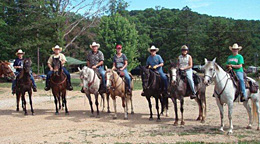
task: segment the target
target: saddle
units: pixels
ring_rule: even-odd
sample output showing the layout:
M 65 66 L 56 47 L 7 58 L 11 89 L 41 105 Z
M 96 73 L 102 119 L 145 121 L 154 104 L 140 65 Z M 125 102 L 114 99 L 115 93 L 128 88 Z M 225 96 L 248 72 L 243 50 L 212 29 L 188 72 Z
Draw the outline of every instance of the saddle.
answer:
M 122 78 L 125 84 L 125 89 L 128 89 L 128 87 L 132 88 L 131 87 L 130 85 L 129 87 L 126 81 L 125 80 L 125 72 L 120 70 L 116 70 L 117 74 Z M 133 77 L 131 73 L 129 73 L 129 75 L 131 79 L 132 82 L 133 78 Z
M 195 85 L 198 85 L 201 81 L 200 77 L 198 76 L 196 72 L 193 71 L 193 80 Z M 179 70 L 179 74 L 181 78 L 181 79 L 187 83 L 187 74 L 185 70 Z

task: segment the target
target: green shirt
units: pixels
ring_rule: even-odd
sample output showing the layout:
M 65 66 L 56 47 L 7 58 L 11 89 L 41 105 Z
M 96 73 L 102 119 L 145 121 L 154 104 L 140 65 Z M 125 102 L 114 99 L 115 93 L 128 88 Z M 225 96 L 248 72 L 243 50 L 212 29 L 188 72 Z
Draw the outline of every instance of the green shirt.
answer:
M 235 55 L 230 55 L 227 60 L 226 64 L 237 65 L 244 64 L 244 60 L 242 55 L 238 54 L 237 55 L 233 56 Z M 238 68 L 240 69 L 233 68 L 234 71 L 237 72 L 243 72 L 243 67 Z

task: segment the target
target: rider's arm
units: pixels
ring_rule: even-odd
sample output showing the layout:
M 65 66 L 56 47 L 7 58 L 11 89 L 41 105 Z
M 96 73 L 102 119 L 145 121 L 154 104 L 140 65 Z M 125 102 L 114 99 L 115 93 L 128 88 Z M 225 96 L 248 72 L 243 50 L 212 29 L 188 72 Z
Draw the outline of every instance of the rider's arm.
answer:
M 116 66 L 114 65 L 116 65 L 114 61 L 113 64 L 112 70 L 116 70 Z
M 186 67 L 185 66 L 184 70 L 189 69 L 193 67 L 193 63 L 192 58 L 190 55 L 189 62 L 188 64 L 190 65 Z
M 105 62 L 101 61 L 97 64 L 96 63 L 96 67 L 98 67 L 102 65 L 103 65 L 103 63 Z
M 121 68 L 124 69 L 127 67 L 128 64 L 128 61 L 126 60 L 123 62 L 125 63 L 123 67 Z
M 238 69 L 242 67 L 242 64 L 238 64 L 240 65 L 232 65 L 231 64 L 232 68 Z

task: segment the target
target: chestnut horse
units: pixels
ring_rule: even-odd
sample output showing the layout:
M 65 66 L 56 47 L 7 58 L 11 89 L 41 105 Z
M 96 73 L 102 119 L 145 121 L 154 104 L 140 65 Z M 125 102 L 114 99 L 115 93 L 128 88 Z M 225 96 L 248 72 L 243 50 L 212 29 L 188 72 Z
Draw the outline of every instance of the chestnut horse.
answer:
M 3 74 L 5 76 L 3 77 L 10 78 L 12 81 L 15 77 L 15 74 L 14 73 L 11 69 L 10 67 L 10 63 L 8 62 L 4 62 L 0 61 L 0 76 L 1 78 Z
M 19 111 L 19 107 L 20 97 L 22 101 L 22 107 L 25 115 L 27 115 L 26 104 L 25 95 L 26 91 L 29 95 L 29 98 L 30 102 L 32 115 L 34 115 L 34 112 L 32 104 L 32 82 L 30 78 L 31 64 L 32 63 L 30 58 L 25 58 L 23 64 L 24 62 L 23 68 L 21 72 L 17 78 L 16 91 L 17 109 L 15 110 Z
M 51 87 L 54 98 L 55 106 L 56 106 L 56 110 L 55 114 L 58 115 L 59 113 L 57 104 L 59 101 L 59 109 L 61 109 L 60 97 L 61 99 L 62 97 L 62 106 L 65 106 L 65 114 L 69 114 L 67 107 L 66 93 L 67 83 L 67 78 L 65 74 L 62 69 L 62 65 L 60 60 L 58 59 L 60 58 L 53 58 L 53 60 L 52 64 L 54 69 L 53 68 L 54 73 L 51 75 L 50 80 L 50 87 Z

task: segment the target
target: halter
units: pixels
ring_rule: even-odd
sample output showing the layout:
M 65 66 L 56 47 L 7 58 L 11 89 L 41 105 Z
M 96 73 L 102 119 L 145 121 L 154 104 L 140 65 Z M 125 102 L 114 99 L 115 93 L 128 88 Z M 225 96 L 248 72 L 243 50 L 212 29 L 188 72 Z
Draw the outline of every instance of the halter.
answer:
M 120 77 L 118 76 L 117 80 L 116 78 L 115 80 L 115 75 L 113 71 L 111 71 L 112 73 L 112 79 L 113 79 L 112 81 L 111 78 L 109 79 L 111 83 L 111 87 L 113 91 L 117 90 L 118 87 L 121 86 L 122 82 L 123 84 L 123 79 L 122 81 L 117 87 L 116 84 L 118 81 Z M 113 85 L 113 81 L 114 80 L 115 85 Z

